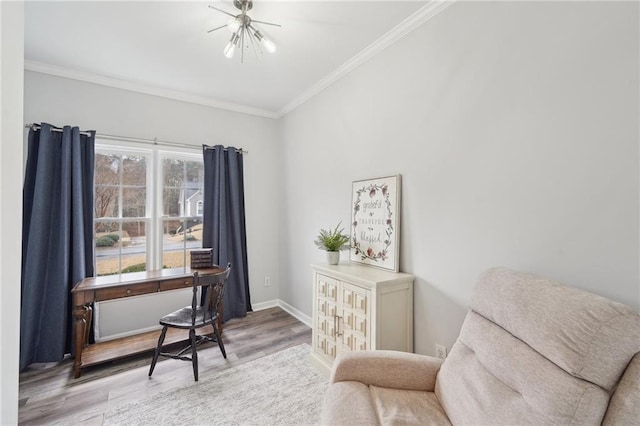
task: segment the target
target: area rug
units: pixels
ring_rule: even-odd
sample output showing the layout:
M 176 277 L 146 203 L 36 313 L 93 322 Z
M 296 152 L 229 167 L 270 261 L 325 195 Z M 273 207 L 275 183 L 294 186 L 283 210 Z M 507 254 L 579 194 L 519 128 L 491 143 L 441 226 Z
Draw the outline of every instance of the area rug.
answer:
M 206 376 L 189 386 L 161 393 L 140 402 L 124 405 L 106 413 L 104 419 L 105 425 L 309 425 L 318 423 L 322 399 L 329 383 L 308 361 L 310 346 L 303 344 Z

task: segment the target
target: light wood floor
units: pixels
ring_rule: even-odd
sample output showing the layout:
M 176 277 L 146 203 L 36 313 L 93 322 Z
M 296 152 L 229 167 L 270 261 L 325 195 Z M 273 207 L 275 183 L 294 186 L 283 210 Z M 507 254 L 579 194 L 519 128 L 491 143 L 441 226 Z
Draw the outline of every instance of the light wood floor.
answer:
M 105 412 L 121 404 L 146 398 L 157 393 L 181 387 L 194 382 L 191 362 L 166 359 L 158 362 L 152 377 L 148 379 L 148 371 L 151 357 L 151 353 L 84 369 L 80 378 L 72 379 L 72 360 L 66 360 L 59 363 L 31 367 L 20 374 L 19 401 L 19 424 L 48 425 L 55 424 L 74 425 L 81 424 L 102 425 Z M 311 329 L 278 307 L 251 313 L 244 318 L 233 319 L 225 323 L 223 337 L 228 359 L 224 359 L 218 347 L 208 344 L 201 346 L 198 352 L 200 378 L 206 377 L 208 372 L 231 367 L 303 343 L 311 344 Z

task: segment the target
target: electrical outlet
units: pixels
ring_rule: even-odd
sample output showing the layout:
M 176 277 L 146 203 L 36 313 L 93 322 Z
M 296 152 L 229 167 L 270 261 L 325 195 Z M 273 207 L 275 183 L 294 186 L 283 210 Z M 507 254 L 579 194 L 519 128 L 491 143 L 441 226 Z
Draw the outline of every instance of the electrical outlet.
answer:
M 436 357 L 441 359 L 445 359 L 447 355 L 447 349 L 445 346 L 438 344 L 435 345 L 436 351 Z
M 265 276 L 264 282 L 264 286 L 267 287 L 271 286 L 271 280 L 269 276 Z

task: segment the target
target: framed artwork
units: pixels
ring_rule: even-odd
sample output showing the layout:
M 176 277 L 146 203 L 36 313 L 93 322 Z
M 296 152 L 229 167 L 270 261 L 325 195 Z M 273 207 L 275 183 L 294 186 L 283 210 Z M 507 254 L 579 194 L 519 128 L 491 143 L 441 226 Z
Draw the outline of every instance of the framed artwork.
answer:
M 352 191 L 351 238 L 350 261 L 399 272 L 399 242 L 401 187 L 401 175 L 384 177 L 353 182 Z

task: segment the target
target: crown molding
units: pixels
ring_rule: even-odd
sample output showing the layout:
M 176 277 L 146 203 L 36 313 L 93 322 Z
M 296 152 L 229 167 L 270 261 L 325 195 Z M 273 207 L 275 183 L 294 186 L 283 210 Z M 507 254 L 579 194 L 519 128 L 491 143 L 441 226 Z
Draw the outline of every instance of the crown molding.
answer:
M 235 112 L 274 119 L 279 117 L 272 111 L 255 108 L 237 104 L 229 103 L 174 90 L 132 82 L 124 80 L 57 66 L 37 61 L 25 60 L 24 67 L 27 70 L 72 79 L 125 90 L 201 105 L 212 107 Z
M 432 0 L 428 3 L 370 45 L 346 62 L 334 71 L 316 83 L 298 97 L 286 105 L 277 113 L 276 118 L 279 118 L 296 108 L 347 74 L 384 50 L 389 46 L 397 41 L 436 15 L 456 1 L 457 0 Z
M 36 61 L 24 60 L 24 69 L 32 71 L 77 80 L 96 84 L 195 104 L 272 119 L 278 119 L 307 101 L 311 98 L 409 33 L 427 21 L 457 0 L 431 0 L 424 6 L 342 65 L 334 71 L 313 85 L 299 96 L 276 112 L 217 100 L 170 89 L 138 83 L 58 66 Z

